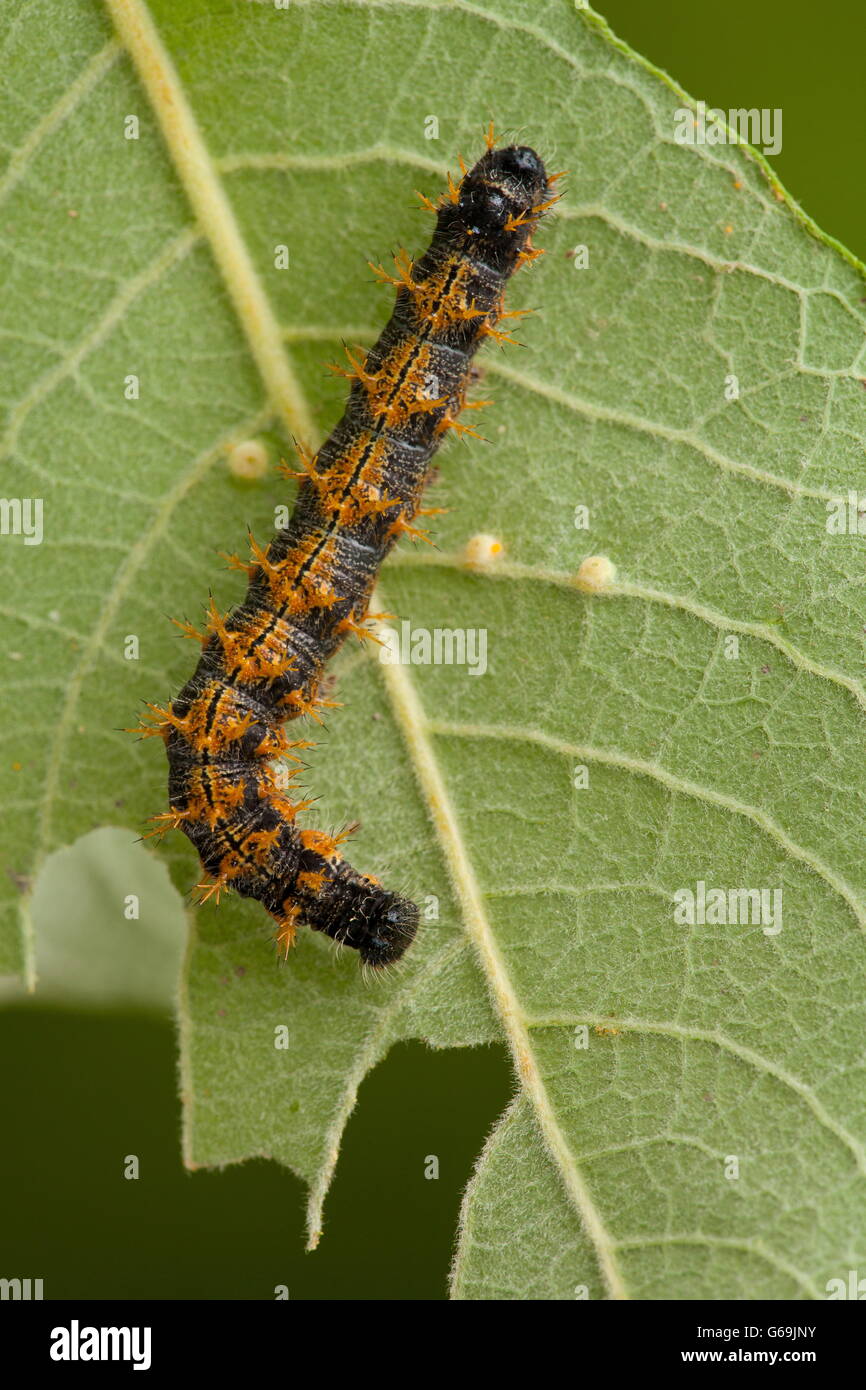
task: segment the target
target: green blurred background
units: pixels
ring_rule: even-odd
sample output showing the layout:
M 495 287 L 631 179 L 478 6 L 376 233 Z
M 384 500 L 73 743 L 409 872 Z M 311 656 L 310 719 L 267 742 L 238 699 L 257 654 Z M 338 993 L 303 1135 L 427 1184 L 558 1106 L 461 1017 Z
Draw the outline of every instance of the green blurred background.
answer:
M 299 1299 L 442 1299 L 461 1193 L 483 1139 L 512 1091 L 508 1064 L 501 1048 L 437 1054 L 419 1045 L 400 1045 L 362 1086 L 326 1211 L 325 1236 L 315 1254 L 303 1253 L 304 1188 L 293 1175 L 263 1159 L 220 1172 L 186 1173 L 180 1162 L 174 1026 L 161 1003 L 181 946 L 183 923 L 179 905 L 159 867 L 140 852 L 124 862 L 120 847 L 88 837 L 88 843 L 52 862 L 34 900 L 45 992 L 37 1002 L 11 998 L 0 1012 L 0 1063 L 6 1107 L 5 1139 L 0 1152 L 0 1187 L 9 1196 L 0 1230 L 0 1277 L 43 1278 L 46 1298 L 272 1298 L 277 1284 Z M 787 188 L 822 228 L 866 260 L 866 198 L 858 167 L 866 101 L 862 69 L 863 10 L 859 0 L 839 0 L 818 10 L 804 0 L 732 0 L 722 8 L 687 6 L 678 0 L 611 0 L 601 7 L 615 32 L 709 106 L 783 108 L 784 145 L 773 165 Z M 130 878 L 161 875 L 161 920 L 117 933 L 115 873 L 129 893 Z M 130 968 L 136 963 L 124 1008 L 106 1014 L 87 1000 Z M 132 1153 L 140 1160 L 139 1180 L 124 1179 L 124 1159 Z M 59 997 L 72 983 L 81 1004 L 74 1011 Z M 439 1158 L 439 1180 L 425 1179 L 425 1158 Z M 102 950 L 92 924 L 101 917 L 108 923 Z M 99 958 L 76 954 L 77 932 Z

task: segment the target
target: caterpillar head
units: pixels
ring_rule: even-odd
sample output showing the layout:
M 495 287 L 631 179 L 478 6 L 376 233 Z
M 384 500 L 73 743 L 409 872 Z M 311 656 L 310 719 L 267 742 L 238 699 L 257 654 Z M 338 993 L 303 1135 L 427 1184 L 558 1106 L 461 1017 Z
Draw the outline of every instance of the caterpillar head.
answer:
M 379 969 L 397 962 L 413 942 L 419 922 L 419 910 L 414 902 L 386 889 L 373 878 L 359 874 L 344 860 L 337 860 L 326 868 L 323 881 L 317 893 L 302 903 L 303 917 L 314 930 L 319 930 L 336 942 L 357 951 L 362 964 Z
M 506 246 L 512 243 L 517 247 L 525 241 L 550 196 L 550 189 L 544 164 L 538 154 L 528 146 L 509 146 L 489 150 L 464 177 L 460 186 L 456 212 L 466 234 L 496 245 Z
M 376 894 L 366 901 L 363 917 L 363 923 L 359 925 L 357 949 L 363 964 L 376 968 L 381 968 L 394 963 L 400 959 L 414 939 L 418 927 L 419 911 L 415 903 L 395 893 L 379 888 Z

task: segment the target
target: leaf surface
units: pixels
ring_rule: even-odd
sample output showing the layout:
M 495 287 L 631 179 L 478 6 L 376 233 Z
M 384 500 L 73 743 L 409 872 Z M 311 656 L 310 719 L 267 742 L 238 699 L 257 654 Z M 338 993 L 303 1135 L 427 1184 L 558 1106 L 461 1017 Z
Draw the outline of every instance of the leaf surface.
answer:
M 415 627 L 484 630 L 488 667 L 384 666 L 349 648 L 334 663 L 341 704 L 310 760 L 318 825 L 361 820 L 352 860 L 416 896 L 428 920 L 399 974 L 373 984 L 311 932 L 278 969 L 258 906 L 229 900 L 192 918 L 181 1008 L 186 1160 L 198 1166 L 269 1153 L 308 1180 L 311 1240 L 361 1080 L 399 1037 L 458 1047 L 505 1038 L 520 1090 L 481 1156 L 465 1202 L 452 1288 L 456 1297 L 814 1297 L 863 1259 L 866 905 L 863 645 L 866 619 L 861 539 L 827 532 L 828 504 L 858 485 L 864 447 L 864 280 L 859 265 L 807 223 L 753 152 L 730 145 L 683 147 L 673 137 L 682 94 L 568 0 L 431 3 L 125 3 L 7 3 L 1 20 L 8 121 L 0 200 L 4 281 L 4 491 L 44 499 L 44 543 L 0 540 L 7 675 L 2 689 L 5 925 L 0 969 L 26 971 L 31 946 L 18 930 L 22 893 L 47 853 L 100 824 L 137 827 L 165 798 L 162 750 L 122 734 L 142 700 L 165 700 L 187 677 L 193 657 L 164 615 L 198 619 L 209 590 L 226 607 L 242 593 L 216 552 L 243 548 L 245 527 L 266 538 L 289 491 L 274 471 L 245 487 L 225 467 L 231 445 L 255 436 L 276 460 L 295 433 L 315 444 L 341 414 L 342 390 L 321 368 L 345 340 L 372 343 L 391 307 L 364 267 L 402 244 L 420 252 L 429 233 L 411 189 L 435 195 L 458 151 L 474 158 L 488 118 L 570 171 L 567 199 L 539 239 L 549 254 L 514 284 L 510 307 L 543 309 L 520 327 L 525 348 L 485 354 L 488 446 L 474 441 L 443 451 L 435 554 L 402 551 L 384 570 L 380 598 Z M 698 885 L 782 891 L 783 923 L 678 924 L 675 893 Z M 459 557 L 475 532 L 501 537 L 507 555 L 494 572 L 469 573 Z M 582 593 L 574 577 L 587 554 L 610 555 L 619 577 L 604 595 Z M 192 853 L 178 834 L 163 849 L 183 890 L 198 876 Z

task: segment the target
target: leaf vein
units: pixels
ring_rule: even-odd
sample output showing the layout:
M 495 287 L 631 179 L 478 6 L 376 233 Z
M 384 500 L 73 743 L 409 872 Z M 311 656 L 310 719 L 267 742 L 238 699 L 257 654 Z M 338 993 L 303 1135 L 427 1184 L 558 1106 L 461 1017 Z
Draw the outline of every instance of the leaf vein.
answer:
M 485 739 L 531 743 L 567 758 L 592 761 L 636 775 L 649 777 L 671 791 L 702 801 L 748 819 L 778 844 L 789 857 L 798 861 L 822 878 L 835 893 L 844 900 L 861 929 L 866 933 L 866 906 L 848 883 L 813 852 L 795 842 L 773 818 L 759 808 L 668 771 L 659 764 L 614 751 L 565 741 L 539 730 L 505 725 L 499 726 L 433 720 L 426 723 L 427 732 L 456 738 Z M 386 665 L 383 670 L 390 675 L 401 668 Z

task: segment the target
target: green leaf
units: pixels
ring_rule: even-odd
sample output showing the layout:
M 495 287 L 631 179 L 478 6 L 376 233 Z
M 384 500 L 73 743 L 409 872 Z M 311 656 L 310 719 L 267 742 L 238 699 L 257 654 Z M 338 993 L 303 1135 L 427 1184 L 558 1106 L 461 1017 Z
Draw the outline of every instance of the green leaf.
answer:
M 162 862 L 130 845 L 129 831 L 105 827 L 83 837 L 74 847 L 58 850 L 41 867 L 33 893 L 30 912 L 34 928 L 34 968 L 40 1001 L 87 1009 L 144 1009 L 171 1018 L 176 1002 L 177 983 L 186 937 L 186 917 L 183 906 Z M 7 976 L 0 980 L 0 998 L 21 998 L 23 992 L 20 978 Z
M 401 971 L 373 984 L 311 932 L 280 967 L 258 906 L 229 900 L 196 914 L 184 974 L 181 1035 L 186 1160 L 194 1167 L 270 1153 L 308 1180 L 311 1243 L 360 1082 L 397 1038 L 419 1037 L 440 1048 L 506 1039 L 514 1057 L 518 1094 L 485 1148 L 466 1195 L 454 1272 L 455 1297 L 815 1297 L 864 1261 L 866 912 L 862 539 L 827 531 L 828 503 L 858 486 L 864 439 L 864 278 L 853 258 L 817 232 L 748 147 L 677 145 L 674 113 L 689 100 L 570 0 L 270 5 L 161 0 L 148 11 L 136 0 L 47 6 L 8 1 L 1 16 L 10 154 L 0 181 L 6 344 L 4 490 L 44 501 L 44 543 L 0 537 L 8 675 L 2 688 L 5 922 L 0 970 L 27 972 L 33 945 L 13 925 L 45 854 L 99 825 L 138 826 L 165 803 L 162 750 L 124 735 L 142 700 L 165 700 L 188 675 L 192 656 L 164 614 L 198 618 L 209 589 L 226 606 L 242 593 L 216 552 L 242 548 L 245 526 L 266 537 L 289 490 L 274 472 L 243 486 L 225 465 L 232 444 L 258 437 L 274 463 L 294 432 L 315 443 L 341 414 L 342 390 L 321 369 L 343 339 L 372 342 L 390 307 L 364 267 L 402 244 L 417 252 L 430 232 L 410 192 L 437 193 L 458 152 L 474 157 L 488 118 L 570 170 L 566 202 L 539 238 L 549 254 L 514 286 L 510 306 L 543 309 L 520 329 L 526 347 L 485 354 L 488 446 L 475 441 L 443 451 L 437 553 L 402 552 L 384 570 L 380 598 L 415 627 L 485 629 L 489 669 L 383 665 L 349 649 L 334 664 L 341 702 L 310 762 L 319 825 L 362 820 L 352 861 L 416 896 L 427 920 Z M 698 885 L 782 891 L 783 924 L 679 925 L 674 896 Z M 460 556 L 474 533 L 499 536 L 507 554 L 495 569 L 470 573 Z M 589 554 L 610 556 L 619 578 L 601 594 L 583 592 L 575 575 Z M 184 890 L 199 872 L 180 835 L 161 851 Z M 275 268 L 276 246 L 289 247 L 289 270 Z

